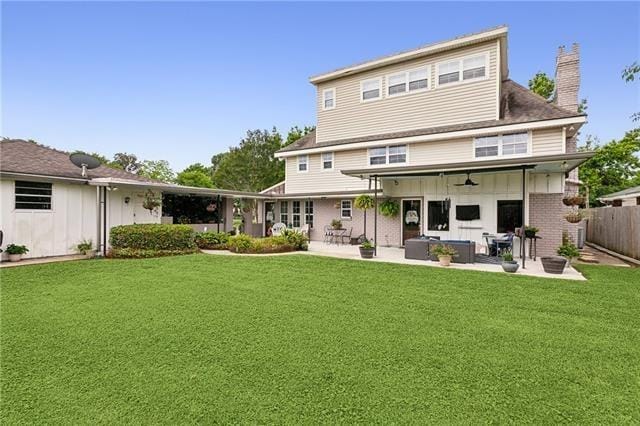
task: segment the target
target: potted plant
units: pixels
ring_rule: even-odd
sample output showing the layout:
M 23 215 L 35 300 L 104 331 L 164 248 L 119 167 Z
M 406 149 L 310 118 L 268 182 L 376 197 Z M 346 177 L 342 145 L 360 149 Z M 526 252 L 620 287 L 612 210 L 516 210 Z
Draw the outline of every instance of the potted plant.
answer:
M 569 241 L 565 241 L 562 245 L 558 247 L 557 252 L 558 255 L 563 257 L 563 258 L 567 259 L 567 265 L 570 265 L 574 259 L 580 257 L 580 251 L 573 243 Z
M 434 254 L 438 257 L 439 262 L 441 266 L 450 266 L 452 258 L 458 255 L 457 251 L 453 247 L 441 244 L 434 247 L 430 252 Z
M 504 271 L 510 273 L 514 273 L 518 270 L 519 266 L 519 264 L 513 259 L 513 255 L 511 252 L 507 252 L 502 255 L 502 267 Z
M 359 247 L 360 254 L 362 258 L 367 259 L 371 259 L 373 258 L 374 250 L 375 250 L 373 244 L 367 239 L 365 239 Z
M 374 207 L 375 206 L 375 202 L 374 198 L 369 195 L 363 194 L 355 198 L 354 202 L 354 206 L 359 209 L 364 211 L 364 234 L 366 240 L 367 218 L 366 211 Z
M 398 202 L 389 198 L 384 201 L 380 203 L 379 210 L 382 215 L 386 217 L 393 217 L 397 216 L 400 210 L 400 206 Z
M 576 196 L 572 196 L 564 197 L 562 200 L 563 204 L 567 206 L 580 206 L 584 205 L 586 200 L 584 196 L 574 195 Z
M 96 256 L 95 255 L 96 251 L 93 249 L 93 245 L 91 240 L 84 240 L 82 241 L 76 245 L 76 250 L 81 254 L 88 258 L 92 258 Z
M 540 231 L 539 230 L 537 227 L 529 226 L 525 226 L 525 231 L 524 229 L 525 237 L 528 238 L 535 238 L 536 234 Z
M 567 263 L 567 259 L 563 257 L 557 256 L 545 256 L 541 258 L 541 262 L 543 266 L 544 271 L 548 273 L 555 274 L 562 274 Z
M 11 262 L 17 262 L 21 260 L 23 254 L 25 254 L 29 251 L 26 246 L 22 245 L 11 244 L 6 247 L 6 251 L 8 254 L 10 263 Z
M 331 222 L 331 227 L 335 230 L 342 229 L 342 224 L 341 220 L 337 219 L 333 219 Z

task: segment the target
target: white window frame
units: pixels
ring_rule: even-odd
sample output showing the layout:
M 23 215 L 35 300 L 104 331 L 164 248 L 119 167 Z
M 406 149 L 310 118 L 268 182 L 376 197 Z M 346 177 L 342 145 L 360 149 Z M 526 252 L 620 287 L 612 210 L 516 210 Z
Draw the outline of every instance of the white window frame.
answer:
M 360 102 L 363 103 L 374 102 L 378 100 L 382 99 L 383 95 L 382 77 L 378 77 L 374 78 L 366 79 L 360 82 Z M 365 83 L 371 82 L 375 80 L 378 84 L 378 97 L 364 100 L 363 96 L 364 92 L 364 87 Z
M 409 163 L 409 144 L 393 144 L 385 146 L 369 148 L 367 154 L 367 161 L 368 167 L 391 166 L 401 165 L 405 165 Z M 405 147 L 405 162 L 399 162 L 389 163 L 389 152 L 392 147 Z M 385 162 L 378 164 L 371 164 L 371 151 L 377 149 L 385 149 Z M 376 155 L 376 157 L 381 157 L 381 155 Z
M 324 111 L 331 110 L 336 108 L 336 89 L 334 88 L 327 88 L 322 91 L 322 110 Z M 331 93 L 332 95 L 333 104 L 330 108 L 326 106 L 327 97 L 327 93 Z
M 14 180 L 14 186 L 13 207 L 14 211 L 26 212 L 41 213 L 49 213 L 54 211 L 54 184 L 51 182 L 36 181 L 20 180 Z M 18 186 L 18 182 L 32 183 L 39 184 L 49 184 L 51 193 L 49 196 L 49 209 L 17 208 L 17 204 L 22 202 L 17 201 L 17 197 L 20 196 L 27 197 L 31 196 L 36 197 L 44 197 L 48 196 L 44 194 L 40 195 L 34 194 L 19 193 L 17 188 Z M 43 188 L 37 188 L 40 189 L 45 189 Z
M 341 219 L 346 220 L 351 220 L 353 216 L 353 204 L 352 200 L 341 200 L 340 203 L 340 211 Z M 349 216 L 345 216 L 342 212 L 346 210 L 350 211 L 349 212 Z M 344 203 L 349 203 L 349 207 L 344 207 Z
M 402 71 L 393 73 L 386 75 L 386 97 L 391 98 L 428 91 L 431 87 L 431 80 L 430 76 L 431 74 L 430 65 L 426 65 Z M 427 87 L 413 90 L 410 90 L 409 86 L 410 84 L 410 74 L 417 71 L 426 71 L 427 77 Z M 390 79 L 393 77 L 400 76 L 401 74 L 404 78 L 404 82 L 405 90 L 402 92 L 393 94 L 389 93 L 390 85 Z
M 334 161 L 335 157 L 334 152 L 325 152 L 320 154 L 321 160 L 321 170 L 324 171 L 330 171 L 334 170 Z M 325 162 L 327 162 L 328 161 L 332 162 L 331 163 L 331 167 L 329 168 L 325 168 Z M 330 160 L 326 160 L 325 157 L 326 155 L 331 156 Z
M 309 155 L 304 154 L 306 155 L 298 155 L 297 157 L 297 161 L 296 168 L 298 173 L 307 173 L 309 170 Z M 301 171 L 300 166 L 305 163 L 305 169 Z M 301 162 L 301 158 L 302 160 L 304 157 L 304 162 Z
M 305 200 L 303 204 L 303 224 L 310 224 L 309 228 L 312 229 L 314 228 L 313 224 L 315 219 L 315 208 L 314 201 L 312 200 Z M 310 222 L 309 223 L 308 218 L 310 218 Z
M 489 160 L 499 158 L 511 158 L 526 157 L 531 156 L 532 152 L 532 134 L 531 130 L 526 132 L 509 132 L 497 134 L 486 135 L 482 136 L 474 137 L 472 142 L 473 158 L 477 160 L 483 160 L 487 159 Z M 503 149 L 503 137 L 506 136 L 514 134 L 527 134 L 527 151 L 524 153 L 508 154 L 504 154 Z M 479 157 L 476 156 L 476 140 L 483 137 L 498 137 L 498 154 L 493 156 L 489 156 Z
M 300 227 L 303 225 L 304 212 L 303 211 L 303 205 L 301 201 L 299 200 L 293 200 L 292 203 L 291 223 L 293 228 Z M 296 214 L 295 209 L 296 203 L 298 203 L 298 211 Z M 296 227 L 295 221 L 297 217 L 297 220 L 298 224 Z
M 481 81 L 489 79 L 490 69 L 490 56 L 488 51 L 470 55 L 466 55 L 462 57 L 437 62 L 435 65 L 435 88 L 456 86 L 462 84 Z M 464 60 L 473 58 L 483 56 L 484 56 L 485 62 L 485 75 L 481 77 L 472 78 L 464 80 L 463 78 L 464 68 Z M 440 72 L 440 66 L 451 62 L 458 62 L 458 69 L 459 77 L 458 81 L 440 84 L 439 80 Z
M 289 223 L 289 202 L 287 201 L 280 201 L 279 208 L 279 214 L 280 222 L 285 224 L 287 227 Z M 284 213 L 282 207 L 286 207 L 286 211 Z M 286 217 L 285 221 L 282 221 L 283 217 Z

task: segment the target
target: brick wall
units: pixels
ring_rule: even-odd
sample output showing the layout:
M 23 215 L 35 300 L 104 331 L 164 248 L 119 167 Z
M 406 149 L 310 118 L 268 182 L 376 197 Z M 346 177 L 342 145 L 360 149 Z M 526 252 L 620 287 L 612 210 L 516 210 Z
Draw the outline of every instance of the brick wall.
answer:
M 556 104 L 561 107 L 574 112 L 578 112 L 578 95 L 580 82 L 579 59 L 579 47 L 577 43 L 573 43 L 571 51 L 566 51 L 564 46 L 560 46 L 557 56 L 556 63 L 556 72 L 555 76 L 556 88 Z
M 351 220 L 340 218 L 340 209 L 335 207 L 336 203 L 340 203 L 341 199 L 328 199 L 324 200 L 314 200 L 314 229 L 311 233 L 311 240 L 323 241 L 323 226 L 331 224 L 332 219 L 341 219 L 344 228 L 348 230 L 353 227 L 352 236 L 356 237 L 362 234 L 364 230 L 364 212 L 354 207 Z M 378 241 L 380 246 L 400 246 L 400 214 L 394 218 L 387 218 L 378 213 Z M 374 232 L 374 209 L 367 210 L 367 237 L 373 240 Z M 379 198 L 379 202 L 383 201 Z
M 529 224 L 536 227 L 540 230 L 538 235 L 542 238 L 537 243 L 537 253 L 539 256 L 546 255 L 555 255 L 557 247 L 562 243 L 562 231 L 567 223 L 563 216 L 565 207 L 562 203 L 563 194 L 529 194 Z

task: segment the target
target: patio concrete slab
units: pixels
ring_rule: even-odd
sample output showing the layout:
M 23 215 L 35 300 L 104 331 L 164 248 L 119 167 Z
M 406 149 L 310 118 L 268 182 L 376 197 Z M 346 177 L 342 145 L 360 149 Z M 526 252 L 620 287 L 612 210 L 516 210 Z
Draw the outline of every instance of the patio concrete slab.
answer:
M 365 261 L 384 262 L 413 265 L 444 268 L 438 262 L 409 259 L 404 259 L 404 249 L 395 247 L 378 247 L 378 256 L 373 259 L 362 259 L 360 256 L 358 246 L 328 244 L 314 241 L 309 246 L 309 250 L 306 254 L 334 257 L 339 258 Z M 572 267 L 567 267 L 563 274 L 550 274 L 545 272 L 539 259 L 535 261 L 528 259 L 526 261 L 526 269 L 519 268 L 515 275 L 586 281 L 585 277 Z M 483 264 L 479 263 L 469 264 L 464 264 L 452 263 L 448 268 L 453 269 L 472 270 L 505 274 L 500 265 Z

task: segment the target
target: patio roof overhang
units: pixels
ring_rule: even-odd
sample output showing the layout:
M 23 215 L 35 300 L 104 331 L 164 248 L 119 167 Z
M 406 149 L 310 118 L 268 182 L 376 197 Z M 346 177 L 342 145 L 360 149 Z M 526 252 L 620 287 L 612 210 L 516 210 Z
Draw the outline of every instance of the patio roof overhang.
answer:
M 334 191 L 327 192 L 309 193 L 299 193 L 277 194 L 272 194 L 267 197 L 270 199 L 276 200 L 297 199 L 313 199 L 346 198 L 355 197 L 362 194 L 367 194 L 374 195 L 376 191 L 372 189 L 368 190 L 363 190 Z M 378 189 L 377 193 L 382 194 L 382 190 Z
M 213 197 L 218 196 L 230 198 L 242 198 L 257 199 L 261 200 L 271 198 L 268 195 L 248 192 L 209 188 L 195 187 L 178 185 L 155 182 L 142 182 L 130 180 L 107 178 L 98 178 L 88 181 L 90 185 L 98 186 L 117 187 L 124 187 L 136 189 L 148 189 L 157 190 L 168 194 L 204 196 Z
M 393 167 L 386 166 L 382 167 L 372 167 L 361 169 L 353 169 L 341 170 L 342 174 L 365 179 L 377 177 L 400 178 L 406 177 L 435 176 L 442 174 L 491 173 L 506 171 L 528 169 L 538 173 L 567 173 L 592 157 L 595 153 L 591 151 L 574 153 L 499 159 L 464 162 L 409 166 Z

